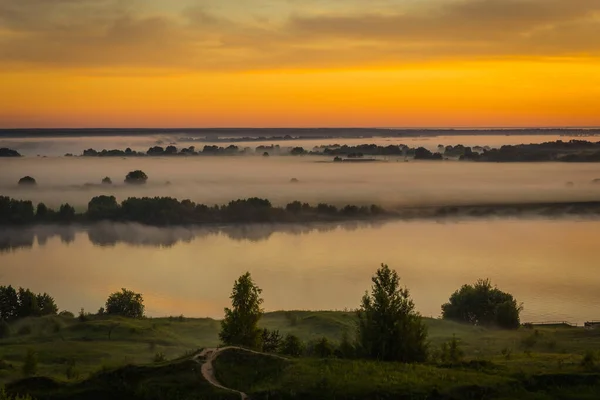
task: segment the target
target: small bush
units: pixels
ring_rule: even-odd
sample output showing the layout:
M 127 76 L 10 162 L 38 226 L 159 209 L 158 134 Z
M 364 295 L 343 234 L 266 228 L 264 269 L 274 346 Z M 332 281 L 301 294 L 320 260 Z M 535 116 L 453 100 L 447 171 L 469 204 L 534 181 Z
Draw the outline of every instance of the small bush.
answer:
M 29 325 L 24 325 L 20 327 L 17 332 L 18 335 L 28 335 L 32 333 L 32 327 Z
M 74 318 L 74 314 L 73 313 L 69 311 L 63 310 L 58 315 L 65 318 Z
M 26 354 L 24 363 L 22 369 L 23 375 L 27 377 L 33 376 L 37 373 L 38 367 L 38 362 L 37 355 L 33 349 L 28 349 Z
M 74 380 L 78 379 L 80 375 L 79 371 L 76 366 L 75 360 L 71 360 L 67 365 L 65 372 L 65 375 L 68 380 Z
M 534 348 L 538 342 L 542 335 L 538 330 L 534 330 L 534 332 L 521 340 L 521 344 L 525 349 L 530 350 Z
M 512 351 L 510 348 L 506 347 L 501 350 L 501 354 L 503 355 L 506 360 L 510 360 L 512 355 Z
M 0 320 L 0 339 L 3 339 L 9 337 L 11 333 L 11 329 L 8 323 L 4 320 Z
M 588 350 L 585 354 L 581 362 L 581 366 L 586 370 L 590 371 L 595 369 L 598 361 L 598 357 L 596 353 L 590 350 Z
M 338 347 L 335 352 L 337 357 L 342 358 L 348 359 L 356 357 L 356 349 L 354 344 L 350 340 L 347 332 L 344 332 L 340 343 Z
M 459 341 L 457 340 L 455 334 L 450 341 L 446 342 L 441 345 L 440 353 L 440 357 L 442 362 L 447 363 L 457 364 L 462 362 L 464 355 L 464 351 L 460 347 Z
M 318 340 L 314 346 L 314 352 L 317 357 L 323 358 L 327 358 L 333 356 L 335 348 L 334 347 L 331 343 L 326 337 L 322 337 L 322 338 Z
M 79 313 L 78 318 L 80 322 L 85 322 L 89 320 L 89 314 L 85 312 L 84 308 L 81 308 Z
M 300 339 L 296 335 L 288 334 L 283 341 L 281 348 L 281 353 L 294 357 L 299 357 L 303 352 L 304 346 Z
M 154 363 L 160 363 L 166 361 L 166 359 L 165 355 L 161 352 L 157 352 L 154 357 L 153 360 Z

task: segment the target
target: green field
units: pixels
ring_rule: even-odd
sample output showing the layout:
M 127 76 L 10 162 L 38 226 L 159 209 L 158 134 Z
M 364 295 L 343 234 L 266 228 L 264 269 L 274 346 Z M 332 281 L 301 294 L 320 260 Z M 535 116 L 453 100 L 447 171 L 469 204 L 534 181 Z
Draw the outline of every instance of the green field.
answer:
M 464 361 L 448 366 L 435 359 L 426 364 L 409 365 L 361 360 L 321 359 L 309 357 L 284 361 L 265 356 L 229 351 L 217 358 L 215 368 L 218 379 L 227 386 L 248 392 L 254 398 L 329 398 L 333 399 L 386 398 L 525 398 L 538 399 L 555 398 L 600 399 L 600 371 L 593 366 L 583 367 L 581 363 L 585 352 L 600 350 L 600 331 L 560 326 L 505 331 L 469 326 L 436 319 L 424 319 L 429 328 L 430 347 L 434 356 L 442 343 L 456 335 L 465 354 Z M 199 365 L 191 360 L 191 354 L 203 347 L 212 347 L 218 344 L 219 320 L 176 317 L 133 319 L 92 315 L 86 322 L 75 318 L 52 316 L 19 320 L 11 325 L 11 336 L 0 341 L 0 384 L 7 384 L 9 391 L 29 391 L 38 399 L 89 399 L 110 397 L 128 399 L 217 399 L 238 398 L 230 393 L 216 390 L 199 375 Z M 356 319 L 352 312 L 329 312 L 288 311 L 268 313 L 261 320 L 261 327 L 279 330 L 282 334 L 293 333 L 308 343 L 324 336 L 337 343 L 345 332 L 353 335 Z M 14 384 L 23 377 L 22 366 L 28 350 L 34 350 L 38 360 L 37 377 Z

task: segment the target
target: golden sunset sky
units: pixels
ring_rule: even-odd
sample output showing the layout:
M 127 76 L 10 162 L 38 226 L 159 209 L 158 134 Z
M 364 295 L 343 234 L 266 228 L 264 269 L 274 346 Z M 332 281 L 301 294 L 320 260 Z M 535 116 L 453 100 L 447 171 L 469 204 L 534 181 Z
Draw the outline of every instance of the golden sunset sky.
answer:
M 600 0 L 140 0 L 0 0 L 0 128 L 33 127 L 264 127 L 307 126 L 455 127 L 600 126 Z

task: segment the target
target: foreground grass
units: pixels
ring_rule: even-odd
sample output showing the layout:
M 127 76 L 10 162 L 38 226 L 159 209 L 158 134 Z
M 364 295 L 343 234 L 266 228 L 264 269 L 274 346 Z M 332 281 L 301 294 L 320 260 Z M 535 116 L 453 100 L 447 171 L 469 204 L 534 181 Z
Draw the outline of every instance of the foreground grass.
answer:
M 234 354 L 240 361 L 236 364 L 224 353 L 217 361 L 217 376 L 235 388 L 252 392 L 257 399 L 269 394 L 274 398 L 316 398 L 317 393 L 331 393 L 334 398 L 401 398 L 410 392 L 410 398 L 591 398 L 600 398 L 597 371 L 583 369 L 580 364 L 585 351 L 600 349 L 600 331 L 558 326 L 514 331 L 501 331 L 463 325 L 435 319 L 426 319 L 433 353 L 455 334 L 465 352 L 465 364 L 451 368 L 434 365 L 407 365 L 353 360 L 311 359 L 284 361 Z M 204 382 L 197 374 L 180 375 L 197 367 L 188 357 L 197 348 L 217 346 L 220 322 L 212 319 L 154 318 L 135 320 L 111 317 L 93 317 L 86 321 L 55 316 L 21 320 L 11 326 L 12 336 L 0 340 L 0 385 L 24 378 L 21 369 L 28 349 L 36 353 L 38 361 L 37 375 L 53 379 L 33 378 L 28 385 L 58 385 L 54 392 L 32 392 L 38 400 L 53 399 L 93 398 L 96 388 L 106 399 L 121 390 L 132 399 L 207 398 L 227 398 L 228 393 L 218 393 L 207 387 L 201 389 Z M 356 319 L 352 312 L 319 311 L 288 311 L 267 313 L 260 322 L 263 327 L 280 330 L 281 334 L 294 333 L 307 343 L 324 336 L 335 342 L 340 340 L 344 332 L 353 334 Z M 189 396 L 201 395 L 205 397 L 178 397 L 167 391 L 164 395 L 156 388 L 145 394 L 140 387 L 153 387 L 151 381 L 165 388 L 189 388 Z M 107 385 L 114 380 L 124 382 L 124 387 Z M 174 362 L 160 362 L 163 358 Z M 191 392 L 199 384 L 199 391 Z

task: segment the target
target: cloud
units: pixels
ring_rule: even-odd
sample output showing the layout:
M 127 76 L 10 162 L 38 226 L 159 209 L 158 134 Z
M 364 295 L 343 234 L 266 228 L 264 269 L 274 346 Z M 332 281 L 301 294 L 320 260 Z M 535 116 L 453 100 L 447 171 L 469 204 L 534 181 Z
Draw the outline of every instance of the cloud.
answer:
M 408 62 L 450 59 L 459 60 L 532 56 L 556 57 L 568 55 L 600 57 L 600 2 L 594 0 L 435 0 L 414 3 L 407 0 L 350 1 L 345 3 L 336 0 L 274 3 L 261 0 L 249 0 L 242 5 L 238 2 L 189 1 L 177 9 L 169 2 L 126 0 L 0 0 L 0 71 L 26 65 L 44 68 L 79 68 L 83 69 L 120 68 L 202 70 L 235 70 L 346 67 L 377 65 L 397 65 Z

